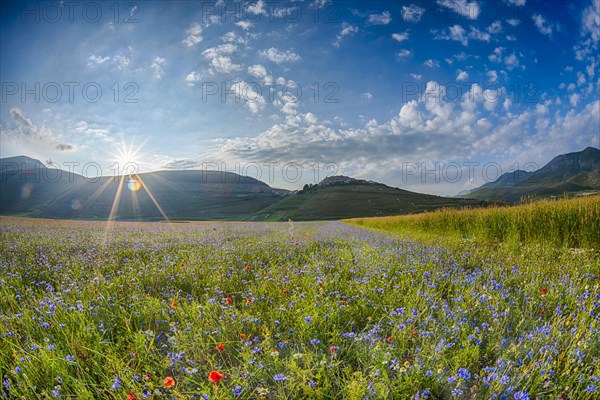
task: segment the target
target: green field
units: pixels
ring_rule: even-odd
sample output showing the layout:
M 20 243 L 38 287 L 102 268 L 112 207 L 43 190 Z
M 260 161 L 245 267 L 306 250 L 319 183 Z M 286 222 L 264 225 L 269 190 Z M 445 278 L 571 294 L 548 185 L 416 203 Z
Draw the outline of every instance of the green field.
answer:
M 405 233 L 397 235 L 337 222 L 307 223 L 117 223 L 53 221 L 0 218 L 0 397 L 10 399 L 66 398 L 73 399 L 416 399 L 558 399 L 597 399 L 600 376 L 600 263 L 593 235 L 598 226 L 597 198 L 536 204 L 522 208 L 445 212 L 391 219 L 360 220 L 353 223 Z M 517 254 L 512 231 L 521 220 L 530 228 L 517 238 L 529 249 Z M 584 230 L 576 235 L 573 223 Z M 496 248 L 487 244 L 496 236 Z

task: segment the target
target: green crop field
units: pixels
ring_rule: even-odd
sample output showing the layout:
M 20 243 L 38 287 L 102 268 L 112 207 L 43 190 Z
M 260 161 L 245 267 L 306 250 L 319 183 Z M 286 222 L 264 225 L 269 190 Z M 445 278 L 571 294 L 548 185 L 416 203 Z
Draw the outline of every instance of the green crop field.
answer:
M 10 399 L 66 398 L 71 399 L 398 399 L 597 399 L 600 376 L 600 304 L 597 199 L 583 199 L 514 208 L 440 212 L 409 217 L 352 221 L 363 225 L 403 233 L 398 235 L 338 222 L 306 223 L 115 223 L 54 221 L 0 218 L 0 397 Z

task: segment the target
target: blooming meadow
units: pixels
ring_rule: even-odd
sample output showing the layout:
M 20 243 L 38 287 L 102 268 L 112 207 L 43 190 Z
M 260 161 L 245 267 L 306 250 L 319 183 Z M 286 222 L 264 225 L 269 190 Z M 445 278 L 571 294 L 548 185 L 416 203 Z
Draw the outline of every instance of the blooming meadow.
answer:
M 103 223 L 38 221 L 4 218 L 0 222 L 0 397 L 10 399 L 64 398 L 79 399 L 298 399 L 302 398 L 397 399 L 493 398 L 498 399 L 595 399 L 600 395 L 600 308 L 599 265 L 597 258 L 559 258 L 550 263 L 536 258 L 513 264 L 477 248 L 448 248 L 339 223 L 228 223 L 218 224 L 116 223 L 107 230 Z

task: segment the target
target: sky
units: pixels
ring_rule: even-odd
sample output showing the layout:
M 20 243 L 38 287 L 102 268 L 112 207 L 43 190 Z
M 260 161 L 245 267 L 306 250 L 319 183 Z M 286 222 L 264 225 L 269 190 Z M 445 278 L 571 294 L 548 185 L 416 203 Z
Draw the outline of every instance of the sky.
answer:
M 516 169 L 537 170 L 557 155 L 600 145 L 600 0 L 433 0 L 359 1 L 347 0 L 263 1 L 173 1 L 103 2 L 85 1 L 33 2 L 7 1 L 0 4 L 0 78 L 1 84 L 0 157 L 26 155 L 88 177 L 160 170 L 195 169 L 233 172 L 257 178 L 277 188 L 296 189 L 332 175 L 346 175 L 419 192 L 450 195 L 473 188 Z

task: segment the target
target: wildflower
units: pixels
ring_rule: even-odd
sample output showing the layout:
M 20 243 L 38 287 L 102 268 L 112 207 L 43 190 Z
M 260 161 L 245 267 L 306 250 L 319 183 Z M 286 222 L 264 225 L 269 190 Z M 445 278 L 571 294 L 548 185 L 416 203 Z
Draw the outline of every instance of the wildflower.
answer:
M 547 293 L 547 288 L 542 288 L 541 290 L 541 294 L 544 295 L 548 294 Z
M 219 343 L 215 348 L 221 352 L 225 351 L 224 350 L 224 345 L 223 343 Z
M 595 385 L 589 385 L 586 389 L 587 392 L 594 392 L 599 388 Z
M 232 299 L 229 297 L 228 297 L 225 299 L 225 303 L 228 304 L 232 303 Z
M 286 374 L 277 374 L 273 376 L 274 380 L 278 382 L 280 381 L 284 381 L 288 378 L 284 375 Z
M 248 271 L 252 268 L 251 267 L 250 265 L 246 265 L 245 268 L 246 271 Z
M 176 385 L 174 384 L 176 383 L 173 377 L 168 376 L 164 379 L 163 384 L 163 386 L 166 388 L 171 388 Z
M 174 300 L 171 304 L 172 307 L 177 307 L 178 305 L 179 304 L 175 301 Z
M 422 392 L 423 397 L 429 397 L 431 394 L 430 390 L 426 389 Z
M 130 400 L 137 400 L 137 399 L 131 392 L 127 392 L 127 399 Z
M 75 358 L 75 356 L 69 354 L 66 356 L 66 360 L 69 361 L 73 361 Z
M 244 390 L 240 385 L 237 386 L 231 389 L 231 394 L 232 392 L 234 396 L 238 396 L 241 395 Z
M 257 387 L 256 390 L 259 396 L 265 396 L 269 393 L 269 389 L 261 386 L 262 387 Z
M 461 368 L 457 371 L 457 375 L 461 378 L 465 380 L 467 380 L 471 378 L 471 375 L 469 371 L 465 368 Z
M 522 391 L 514 393 L 513 398 L 517 400 L 529 400 L 529 397 L 527 393 Z
M 310 380 L 308 383 L 309 388 L 310 387 L 314 387 L 316 386 L 316 382 L 314 380 Z
M 253 302 L 252 301 L 252 300 L 249 296 L 246 300 L 246 304 L 248 305 Z
M 320 340 L 316 339 L 312 338 L 314 339 L 311 339 L 310 343 L 314 345 L 316 345 L 320 344 Z
M 329 348 L 332 353 L 337 351 L 338 349 L 339 351 L 339 347 L 332 345 L 331 344 L 330 348 Z
M 60 391 L 56 389 L 53 389 L 51 392 L 51 394 L 55 397 L 60 397 L 61 395 Z
M 220 380 L 224 378 L 225 375 L 220 372 L 216 371 L 211 371 L 208 378 L 208 381 L 214 383 L 214 384 L 218 384 Z
M 122 383 L 121 379 L 118 377 L 116 377 L 114 382 L 112 386 L 112 389 L 115 390 L 119 389 Z

